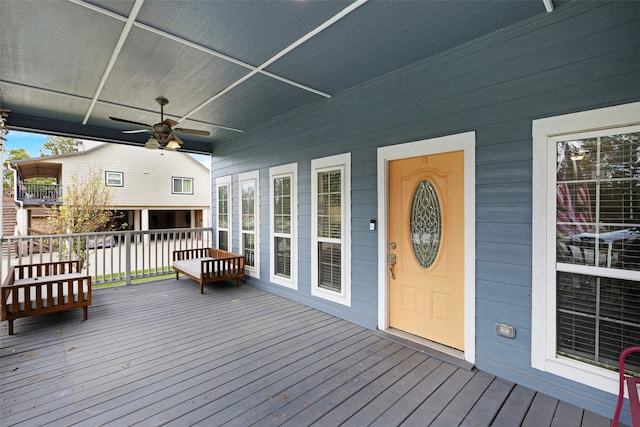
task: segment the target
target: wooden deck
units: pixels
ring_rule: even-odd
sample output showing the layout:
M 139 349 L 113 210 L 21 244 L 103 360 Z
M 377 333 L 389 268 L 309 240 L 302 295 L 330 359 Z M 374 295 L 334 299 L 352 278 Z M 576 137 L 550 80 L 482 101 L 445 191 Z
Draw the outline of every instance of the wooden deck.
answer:
M 202 425 L 373 426 L 491 426 L 608 426 L 610 420 L 477 370 L 460 368 L 388 340 L 371 331 L 310 308 L 244 285 L 237 289 L 234 283 L 205 285 L 205 295 L 200 295 L 196 283 L 184 278 L 94 291 L 94 302 L 85 323 L 79 310 L 15 321 L 15 336 L 8 336 L 6 322 L 1 322 L 1 426 L 72 425 Z

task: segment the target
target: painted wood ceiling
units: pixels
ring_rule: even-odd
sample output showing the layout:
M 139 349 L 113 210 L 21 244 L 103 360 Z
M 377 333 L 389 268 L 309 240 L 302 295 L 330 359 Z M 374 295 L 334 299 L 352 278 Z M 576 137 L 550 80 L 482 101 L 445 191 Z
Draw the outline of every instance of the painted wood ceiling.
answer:
M 1 0 L 0 5 L 0 108 L 11 109 L 8 122 L 10 128 L 136 144 L 147 142 L 148 134 L 122 134 L 137 127 L 108 119 L 113 116 L 150 125 L 161 121 L 156 97 L 166 97 L 165 116 L 180 122 L 180 127 L 209 131 L 211 136 L 180 135 L 186 151 L 212 152 L 216 144 L 229 140 L 310 103 L 325 102 L 347 90 L 398 69 L 436 55 L 552 9 L 551 0 L 453 1 L 323 1 L 313 0 L 279 1 L 133 0 Z

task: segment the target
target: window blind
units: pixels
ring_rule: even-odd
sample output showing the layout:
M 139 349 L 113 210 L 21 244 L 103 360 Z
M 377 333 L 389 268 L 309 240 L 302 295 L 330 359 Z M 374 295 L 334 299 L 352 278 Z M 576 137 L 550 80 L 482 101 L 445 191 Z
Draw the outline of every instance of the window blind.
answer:
M 557 142 L 556 207 L 556 245 L 557 353 L 602 365 L 617 367 L 619 354 L 626 347 L 640 344 L 640 282 L 633 280 L 622 280 L 619 271 L 640 271 L 640 133 L 622 133 L 611 135 Z M 630 366 L 640 372 L 640 356 L 630 359 Z M 566 264 L 581 266 L 577 273 Z

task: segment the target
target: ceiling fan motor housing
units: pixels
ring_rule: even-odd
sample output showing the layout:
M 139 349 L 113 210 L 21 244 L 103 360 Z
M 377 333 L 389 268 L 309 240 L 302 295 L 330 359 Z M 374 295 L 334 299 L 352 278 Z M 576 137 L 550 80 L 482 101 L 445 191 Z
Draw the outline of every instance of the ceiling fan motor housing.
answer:
M 153 126 L 155 138 L 162 144 L 166 143 L 169 139 L 171 136 L 172 132 L 170 127 L 165 125 L 161 123 L 158 123 Z

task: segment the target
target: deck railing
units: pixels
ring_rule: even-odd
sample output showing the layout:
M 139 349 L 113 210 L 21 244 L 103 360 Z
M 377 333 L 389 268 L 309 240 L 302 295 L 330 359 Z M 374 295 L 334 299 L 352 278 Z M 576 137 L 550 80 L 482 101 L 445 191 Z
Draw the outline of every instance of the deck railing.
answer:
M 3 281 L 11 265 L 17 265 L 48 262 L 70 259 L 84 259 L 83 270 L 92 275 L 92 284 L 118 283 L 130 284 L 132 280 L 169 274 L 173 272 L 172 265 L 172 254 L 174 250 L 208 247 L 212 247 L 212 228 L 182 228 L 147 231 L 104 232 L 58 235 L 42 235 L 0 238 L 0 244 L 8 244 L 8 253 L 0 263 L 0 277 Z
M 13 202 L 14 200 L 13 196 L 14 194 L 13 189 L 11 188 L 3 188 L 2 195 L 2 201 L 5 202 Z
M 59 204 L 62 202 L 63 186 L 56 184 L 40 184 L 24 183 L 20 182 L 17 189 L 16 200 L 28 205 L 50 205 Z

